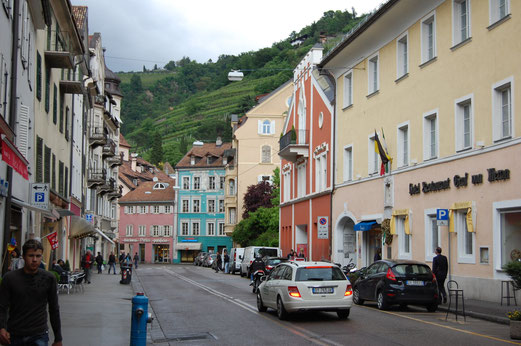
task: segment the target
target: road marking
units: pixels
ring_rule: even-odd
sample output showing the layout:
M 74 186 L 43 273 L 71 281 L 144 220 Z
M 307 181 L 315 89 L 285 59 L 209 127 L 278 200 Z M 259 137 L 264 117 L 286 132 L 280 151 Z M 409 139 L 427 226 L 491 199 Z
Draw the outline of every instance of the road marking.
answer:
M 228 301 L 271 322 L 275 323 L 296 335 L 306 339 L 312 343 L 325 346 L 330 345 L 338 346 L 343 345 L 327 339 L 320 335 L 296 326 L 289 326 L 265 315 L 258 312 L 256 307 L 241 300 L 234 298 L 223 293 L 175 272 L 169 269 L 164 270 L 177 278 L 178 278 L 188 283 L 198 287 L 212 294 Z
M 503 342 L 517 345 L 521 345 L 521 343 L 505 339 L 503 339 L 491 336 L 470 331 L 456 328 L 455 327 L 447 326 L 437 323 L 423 320 L 409 316 L 393 312 L 387 311 L 377 310 L 373 308 L 358 305 L 361 307 L 366 309 L 388 314 L 412 320 L 426 324 L 432 325 L 460 332 L 477 336 Z

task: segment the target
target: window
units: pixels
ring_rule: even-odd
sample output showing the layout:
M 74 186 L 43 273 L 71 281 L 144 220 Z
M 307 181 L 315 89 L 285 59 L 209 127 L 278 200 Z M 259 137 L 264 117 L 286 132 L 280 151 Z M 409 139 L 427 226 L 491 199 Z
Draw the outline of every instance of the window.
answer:
M 127 214 L 134 214 L 134 206 L 128 206 L 126 207 L 127 209 Z
M 453 10 L 453 45 L 456 45 L 466 40 L 470 37 L 470 4 L 469 0 L 453 0 L 452 8 Z
M 231 179 L 229 181 L 229 195 L 231 196 L 235 195 L 235 180 Z
M 219 211 L 220 213 L 224 212 L 225 207 L 224 206 L 224 200 L 221 199 L 218 201 L 219 205 Z
M 193 189 L 195 190 L 199 190 L 200 188 L 200 184 L 201 178 L 196 176 L 194 176 L 193 179 Z
M 408 33 L 404 33 L 401 37 L 398 38 L 397 43 L 397 77 L 398 79 L 402 77 L 408 73 Z
M 218 235 L 220 236 L 224 236 L 225 234 L 225 229 L 224 224 L 223 222 L 219 222 L 218 225 Z
M 46 68 L 45 79 L 45 109 L 46 113 L 49 113 L 50 107 L 50 75 L 51 71 L 49 67 Z
M 152 213 L 155 214 L 159 214 L 160 212 L 160 207 L 158 206 L 152 206 Z
M 65 167 L 65 174 L 64 191 L 64 195 L 67 199 L 69 196 L 69 182 L 68 184 L 69 174 L 68 167 Z
M 460 99 L 456 101 L 456 111 L 455 109 L 456 117 L 456 151 L 464 150 L 472 148 L 473 140 L 473 117 L 472 96 Z
M 51 189 L 56 191 L 56 155 L 52 153 L 51 170 L 52 170 L 51 175 Z
M 218 177 L 220 178 L 219 188 L 220 190 L 224 190 L 225 184 L 225 177 L 223 176 Z
M 467 209 L 460 209 L 453 211 L 454 223 L 455 231 L 457 232 L 458 250 L 458 263 L 475 263 L 474 252 L 474 233 L 471 229 L 470 231 L 468 226 Z
M 422 20 L 421 29 L 421 43 L 422 63 L 428 62 L 436 57 L 436 26 L 435 21 L 436 17 L 434 13 L 426 17 L 426 19 Z
M 40 53 L 37 50 L 36 63 L 36 96 L 39 101 L 41 101 L 42 91 L 42 61 Z M 0 69 L 1 71 L 1 66 Z
M 156 237 L 161 236 L 160 231 L 160 226 L 158 225 L 152 225 L 151 228 L 151 236 Z
M 377 53 L 376 55 L 370 58 L 369 59 L 368 66 L 369 64 L 368 73 L 368 87 L 369 85 L 368 93 L 369 95 L 374 93 L 379 90 L 379 57 Z
M 192 201 L 193 207 L 192 212 L 196 213 L 200 212 L 200 200 L 194 200 Z
M 369 175 L 378 173 L 378 168 L 380 159 L 378 154 L 375 149 L 375 143 L 376 143 L 375 139 L 374 134 L 369 137 L 368 148 L 368 173 Z
M 347 146 L 349 147 L 344 147 L 344 167 L 343 169 L 344 181 L 349 181 L 353 180 L 353 155 L 352 146 Z
M 435 255 L 435 249 L 439 246 L 441 246 L 441 233 L 438 228 L 436 216 L 436 209 L 430 209 L 425 211 L 425 224 L 424 226 L 426 231 L 425 240 L 425 261 L 431 261 Z
M 271 124 L 269 120 L 265 120 L 264 122 L 263 120 L 263 124 L 262 133 L 264 134 L 268 134 L 272 131 L 270 131 L 270 126 Z
M 49 147 L 45 146 L 44 151 L 44 182 L 46 183 L 50 183 L 51 173 L 51 150 Z M 63 163 L 61 163 L 62 165 L 63 167 Z
M 519 249 L 521 248 L 521 208 L 520 208 L 509 201 L 508 206 L 510 208 L 497 209 L 496 213 L 497 215 L 495 219 L 498 221 L 499 228 L 500 250 L 500 267 L 512 261 L 512 254 L 517 254 Z M 519 201 L 511 201 L 515 203 Z M 500 202 L 498 203 L 504 204 L 504 202 Z
M 213 222 L 208 222 L 207 225 L 207 235 L 210 236 L 214 236 L 215 234 L 215 223 Z
M 208 202 L 208 212 L 210 213 L 214 213 L 215 211 L 215 200 L 213 199 L 209 199 Z
M 57 122 L 57 118 L 58 104 L 58 93 L 56 84 L 54 84 L 53 103 L 53 122 L 56 126 Z
M 215 190 L 216 188 L 216 178 L 212 176 L 210 177 L 209 178 L 209 189 L 211 190 Z
M 164 213 L 166 214 L 170 214 L 171 212 L 171 206 L 169 205 L 165 205 L 164 208 Z
M 163 228 L 163 236 L 166 237 L 170 237 L 172 234 L 171 230 L 171 226 L 169 225 L 164 225 Z
M 491 25 L 497 22 L 506 17 L 510 14 L 510 0 L 489 0 L 490 4 L 490 15 L 489 22 Z
M 512 90 L 513 78 L 511 77 L 493 85 L 493 97 L 492 101 L 493 113 L 493 137 L 494 141 L 497 141 L 513 137 L 513 107 Z
M 399 216 L 394 216 L 396 228 L 396 233 L 398 234 L 399 244 L 398 243 L 399 251 L 399 259 L 411 259 L 411 236 L 409 227 L 409 223 L 408 216 L 401 215 Z
M 409 162 L 409 137 L 408 124 L 403 124 L 398 126 L 397 141 L 398 167 L 408 166 Z
M 126 236 L 133 236 L 133 225 L 127 225 L 126 228 Z
M 324 153 L 315 158 L 315 164 L 315 192 L 320 192 L 325 190 L 327 186 L 327 155 L 328 154 Z
M 183 189 L 185 190 L 189 190 L 190 188 L 190 178 L 188 177 L 183 177 Z
M 262 147 L 262 163 L 271 163 L 271 147 L 267 145 L 263 146 Z
M 188 236 L 189 234 L 189 226 L 188 222 L 181 222 L 181 235 L 184 236 Z
M 181 205 L 182 203 L 182 212 L 184 213 L 188 213 L 189 211 L 189 200 L 187 199 L 183 199 Z
M 276 133 L 275 132 L 275 121 L 265 120 L 258 120 L 258 134 L 268 135 Z
M 59 111 L 59 129 L 60 133 L 64 133 L 64 106 L 63 108 L 64 102 L 64 94 L 62 93 L 60 93 L 59 103 L 58 107 Z
M 231 224 L 235 224 L 237 222 L 236 217 L 236 208 L 229 208 L 229 223 Z
M 284 172 L 283 177 L 283 185 L 284 183 L 283 190 L 283 202 L 286 202 L 290 200 L 291 182 L 291 171 L 286 171 L 288 172 Z
M 146 236 L 146 226 L 144 225 L 139 225 L 139 236 L 143 236 L 142 237 Z
M 307 167 L 306 163 L 302 163 L 304 164 L 300 164 L 297 168 L 297 197 L 303 197 L 306 193 L 306 171 Z
M 437 123 L 438 119 L 437 114 L 438 110 L 434 110 L 423 114 L 423 155 L 424 161 L 436 158 L 438 157 L 438 127 Z
M 344 93 L 343 98 L 343 108 L 350 107 L 353 103 L 353 75 L 352 71 L 349 71 L 344 77 L 344 84 L 343 88 Z

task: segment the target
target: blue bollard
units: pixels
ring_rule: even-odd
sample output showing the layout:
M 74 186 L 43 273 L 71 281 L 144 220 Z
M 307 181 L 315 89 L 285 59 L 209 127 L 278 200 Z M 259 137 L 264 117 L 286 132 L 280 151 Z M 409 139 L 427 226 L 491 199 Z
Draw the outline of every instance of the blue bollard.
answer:
M 131 330 L 131 335 L 130 346 L 146 346 L 147 332 L 147 323 L 151 323 L 152 319 L 148 313 L 148 305 L 149 299 L 142 293 L 137 293 L 137 295 L 132 298 Z

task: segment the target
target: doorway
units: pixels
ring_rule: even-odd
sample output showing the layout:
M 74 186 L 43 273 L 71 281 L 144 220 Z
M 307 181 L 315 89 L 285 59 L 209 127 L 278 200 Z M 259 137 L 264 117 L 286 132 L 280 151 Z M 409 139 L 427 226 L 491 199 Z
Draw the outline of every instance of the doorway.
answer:
M 140 263 L 144 263 L 145 261 L 145 244 L 139 244 L 139 255 Z
M 356 255 L 356 233 L 354 230 L 354 221 L 349 218 L 345 218 L 340 226 L 339 238 L 337 242 L 337 262 L 341 263 L 343 267 L 351 262 L 358 265 Z
M 364 254 L 363 259 L 363 266 L 368 266 L 374 262 L 374 258 L 377 250 L 381 249 L 382 245 L 382 236 L 380 227 L 378 225 L 378 228 L 374 228 L 368 231 L 363 231 L 362 233 Z
M 168 263 L 169 261 L 169 245 L 154 245 L 154 250 L 153 248 L 154 256 L 154 263 Z
M 296 228 L 296 246 L 295 248 L 297 252 L 297 255 L 300 251 L 300 249 L 302 249 L 306 258 L 309 258 L 308 247 L 308 238 L 307 225 L 297 225 Z

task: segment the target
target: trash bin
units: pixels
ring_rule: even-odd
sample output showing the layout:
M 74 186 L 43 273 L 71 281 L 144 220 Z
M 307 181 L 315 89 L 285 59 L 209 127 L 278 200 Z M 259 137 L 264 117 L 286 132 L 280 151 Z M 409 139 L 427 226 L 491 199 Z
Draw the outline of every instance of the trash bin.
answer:
M 132 265 L 130 264 L 123 264 L 121 267 L 121 277 L 120 284 L 130 284 L 132 275 Z

